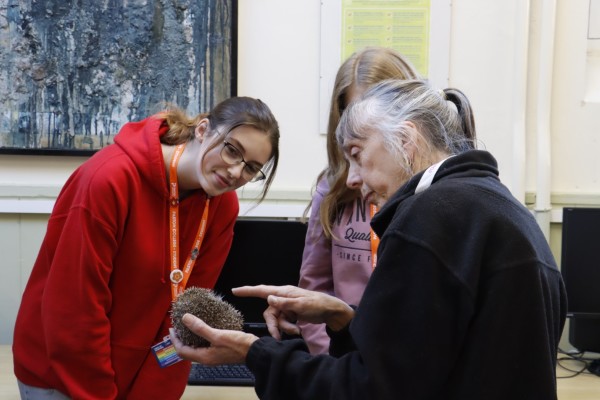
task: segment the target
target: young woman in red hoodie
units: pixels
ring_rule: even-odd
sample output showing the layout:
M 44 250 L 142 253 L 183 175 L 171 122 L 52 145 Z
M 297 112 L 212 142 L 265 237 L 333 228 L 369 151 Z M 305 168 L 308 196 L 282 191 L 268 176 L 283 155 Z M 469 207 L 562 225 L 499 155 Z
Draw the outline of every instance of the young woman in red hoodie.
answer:
M 265 197 L 278 165 L 279 125 L 268 107 L 260 100 L 244 97 L 234 97 L 219 104 L 208 113 L 189 118 L 180 110 L 174 108 L 141 121 L 126 124 L 115 138 L 115 143 L 99 151 L 74 172 L 61 191 L 49 220 L 46 234 L 23 296 L 15 327 L 13 348 L 15 373 L 24 399 L 53 395 L 45 398 L 104 399 L 179 399 L 185 389 L 190 363 L 182 362 L 162 368 L 151 348 L 168 336 L 171 303 L 184 288 L 193 286 L 213 288 L 229 251 L 239 206 L 235 190 L 248 182 L 265 180 L 261 200 Z

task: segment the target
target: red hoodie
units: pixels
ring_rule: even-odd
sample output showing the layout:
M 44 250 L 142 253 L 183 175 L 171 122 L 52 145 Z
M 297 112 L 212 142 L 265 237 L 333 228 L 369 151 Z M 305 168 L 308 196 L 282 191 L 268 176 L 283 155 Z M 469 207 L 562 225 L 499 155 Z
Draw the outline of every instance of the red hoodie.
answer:
M 168 213 L 169 207 L 165 168 L 159 137 L 168 129 L 161 119 L 149 118 L 140 122 L 126 124 L 115 138 L 115 143 L 99 151 L 74 172 L 61 191 L 49 220 L 46 234 L 23 296 L 15 327 L 13 349 L 15 374 L 20 381 L 31 386 L 56 389 L 75 399 L 179 399 L 184 391 L 190 366 L 189 362 L 183 362 L 161 369 L 150 349 L 167 335 L 170 324 L 169 237 Z M 187 286 L 214 287 L 232 242 L 233 228 L 239 209 L 236 192 L 229 192 L 211 199 L 206 235 Z M 184 264 L 196 234 L 206 199 L 201 190 L 181 201 L 179 210 L 180 222 L 180 262 Z

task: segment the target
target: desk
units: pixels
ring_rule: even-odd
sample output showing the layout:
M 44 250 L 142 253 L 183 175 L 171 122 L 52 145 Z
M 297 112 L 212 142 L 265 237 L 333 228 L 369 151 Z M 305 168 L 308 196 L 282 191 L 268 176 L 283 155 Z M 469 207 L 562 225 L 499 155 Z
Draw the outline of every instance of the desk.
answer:
M 591 400 L 600 399 L 600 377 L 587 372 L 572 378 L 561 378 L 557 379 L 558 391 L 558 400 Z M 574 361 L 562 360 L 560 364 L 572 370 L 578 370 L 581 368 L 581 364 Z M 558 366 L 557 369 L 557 377 L 573 375 L 571 374 L 573 373 Z
M 187 386 L 187 387 L 181 399 L 184 400 L 259 400 L 255 393 L 254 388 L 250 387 L 228 387 L 206 386 Z
M 582 374 L 574 378 L 558 379 L 558 400 L 596 400 L 600 399 L 600 377 L 589 374 Z M 181 400 L 257 400 L 257 397 L 252 387 L 224 387 L 202 386 L 187 386 L 186 390 Z M 19 400 L 18 390 L 13 370 L 11 347 L 8 345 L 0 345 L 0 400 Z M 557 367 L 557 376 L 564 376 L 569 375 L 569 372 Z
M 229 387 L 207 386 L 187 386 L 181 400 L 258 400 L 253 387 Z M 16 379 L 13 370 L 13 364 L 11 346 L 7 345 L 0 345 L 0 400 L 20 400 Z

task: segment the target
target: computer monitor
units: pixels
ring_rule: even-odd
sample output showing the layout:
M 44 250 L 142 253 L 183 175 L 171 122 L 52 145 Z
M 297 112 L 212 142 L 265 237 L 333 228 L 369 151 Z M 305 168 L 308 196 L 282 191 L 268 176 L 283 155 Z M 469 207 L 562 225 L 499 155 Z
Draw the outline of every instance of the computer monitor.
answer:
M 569 324 L 569 342 L 580 351 L 600 352 L 600 208 L 588 208 L 566 207 L 563 211 L 561 269 L 566 288 L 568 300 L 567 315 L 570 319 Z
M 297 287 L 307 228 L 307 224 L 298 220 L 278 219 L 247 219 L 239 218 L 236 222 L 234 228 L 234 236 L 231 248 L 214 290 L 243 314 L 245 330 L 256 334 L 266 333 L 264 319 L 262 315 L 267 307 L 266 300 L 257 298 L 246 298 L 234 296 L 231 292 L 231 288 L 247 285 L 257 285 L 261 284 L 276 285 L 293 285 Z

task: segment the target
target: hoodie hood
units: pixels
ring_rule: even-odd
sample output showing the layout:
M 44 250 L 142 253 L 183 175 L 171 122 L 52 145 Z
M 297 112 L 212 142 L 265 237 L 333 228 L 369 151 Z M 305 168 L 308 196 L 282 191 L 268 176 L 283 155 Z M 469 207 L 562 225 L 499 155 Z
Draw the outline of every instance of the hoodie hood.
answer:
M 126 155 L 130 157 L 134 165 L 136 165 L 140 175 L 144 178 L 157 193 L 163 195 L 168 195 L 166 183 L 166 171 L 164 165 L 164 159 L 160 141 L 160 137 L 166 133 L 169 128 L 165 120 L 152 116 L 138 122 L 131 122 L 124 125 L 120 131 L 115 137 L 114 143 L 121 148 Z

